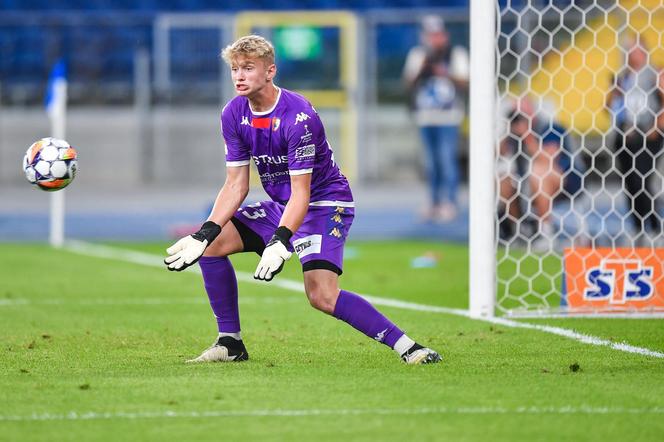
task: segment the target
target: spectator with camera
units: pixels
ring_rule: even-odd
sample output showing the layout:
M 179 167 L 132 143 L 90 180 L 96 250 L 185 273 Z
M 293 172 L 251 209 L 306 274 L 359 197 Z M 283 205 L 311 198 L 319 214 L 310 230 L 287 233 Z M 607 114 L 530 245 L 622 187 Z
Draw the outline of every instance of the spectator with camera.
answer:
M 459 129 L 464 117 L 463 95 L 468 86 L 469 66 L 469 58 L 467 50 L 461 46 L 453 46 L 442 18 L 437 16 L 426 16 L 422 21 L 421 44 L 412 48 L 409 52 L 403 69 L 403 80 L 409 96 L 409 103 L 414 122 L 418 126 L 425 150 L 425 161 L 430 191 L 430 204 L 426 209 L 424 215 L 426 220 L 446 222 L 456 218 L 458 203 L 457 197 L 459 178 L 459 167 L 457 155 L 459 138 Z

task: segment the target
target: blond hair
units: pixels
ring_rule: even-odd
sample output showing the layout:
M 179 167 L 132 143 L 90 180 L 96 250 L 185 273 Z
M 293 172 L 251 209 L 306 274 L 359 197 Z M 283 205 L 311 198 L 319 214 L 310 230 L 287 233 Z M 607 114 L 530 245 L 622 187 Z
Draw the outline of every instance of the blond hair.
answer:
M 249 36 L 244 36 L 224 48 L 221 54 L 222 58 L 230 65 L 235 58 L 239 57 L 256 58 L 264 60 L 269 65 L 274 64 L 275 56 L 274 46 L 266 39 L 257 35 L 247 35 Z

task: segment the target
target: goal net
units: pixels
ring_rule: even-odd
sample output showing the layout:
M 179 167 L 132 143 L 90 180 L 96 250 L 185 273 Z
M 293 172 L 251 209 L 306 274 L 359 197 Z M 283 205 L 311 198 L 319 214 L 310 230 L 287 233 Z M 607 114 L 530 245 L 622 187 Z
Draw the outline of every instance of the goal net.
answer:
M 655 314 L 664 312 L 664 242 L 661 217 L 662 171 L 664 110 L 664 8 L 659 0 L 632 0 L 522 1 L 506 0 L 496 5 L 496 84 L 495 191 L 496 314 L 512 316 L 563 314 Z

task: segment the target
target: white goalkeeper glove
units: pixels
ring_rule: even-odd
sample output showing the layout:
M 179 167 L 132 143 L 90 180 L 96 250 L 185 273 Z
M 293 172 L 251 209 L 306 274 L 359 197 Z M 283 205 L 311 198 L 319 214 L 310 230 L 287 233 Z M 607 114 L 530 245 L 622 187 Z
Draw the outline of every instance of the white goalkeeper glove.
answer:
M 198 232 L 180 239 L 174 244 L 166 250 L 169 256 L 164 259 L 164 262 L 170 271 L 181 271 L 196 263 L 203 254 L 208 245 L 212 243 L 217 236 L 221 233 L 221 227 L 217 224 L 211 221 L 206 221 L 199 230 Z
M 291 257 L 292 253 L 288 251 L 287 246 L 293 233 L 287 228 L 281 225 L 267 244 L 264 250 L 260 261 L 255 272 L 254 277 L 256 279 L 267 281 L 271 281 L 275 275 L 281 271 L 285 262 Z

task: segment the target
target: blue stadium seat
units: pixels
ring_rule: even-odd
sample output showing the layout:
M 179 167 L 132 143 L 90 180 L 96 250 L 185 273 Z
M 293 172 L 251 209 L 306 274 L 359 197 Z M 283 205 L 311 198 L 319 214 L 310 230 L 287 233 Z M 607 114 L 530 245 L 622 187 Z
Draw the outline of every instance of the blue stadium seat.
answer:
M 256 10 L 285 9 L 348 9 L 363 10 L 375 8 L 400 8 L 416 6 L 432 7 L 449 6 L 467 6 L 468 0 L 257 0 L 249 3 L 245 0 L 103 0 L 3 0 L 1 11 L 18 14 L 16 21 L 24 26 L 6 26 L 0 28 L 0 80 L 9 85 L 14 82 L 33 83 L 35 90 L 41 90 L 50 69 L 50 63 L 63 55 L 68 58 L 71 80 L 93 85 L 108 82 L 131 84 L 133 80 L 133 63 L 136 49 L 142 47 L 152 50 L 152 18 L 163 11 L 174 12 L 205 11 L 230 12 L 245 10 L 249 7 Z M 185 82 L 215 80 L 219 74 L 217 64 L 213 61 L 219 48 L 217 34 L 207 37 L 203 34 L 172 40 L 173 79 Z M 399 72 L 405 51 L 417 41 L 417 34 L 410 29 L 379 30 L 381 62 L 391 71 Z M 50 16 L 49 25 L 37 25 L 44 15 Z
M 161 11 L 188 11 L 201 10 L 234 11 L 248 9 L 268 10 L 273 9 L 348 9 L 363 10 L 373 8 L 439 7 L 468 7 L 468 0 L 302 0 L 298 2 L 293 1 L 255 0 L 249 4 L 245 1 L 235 0 L 230 0 L 222 2 L 211 0 L 64 0 L 4 0 L 2 9 L 10 11 L 88 11 L 95 12 L 114 11 L 140 11 L 157 13 Z M 565 0 L 553 0 L 557 4 L 564 4 Z M 507 0 L 500 0 L 501 5 Z

